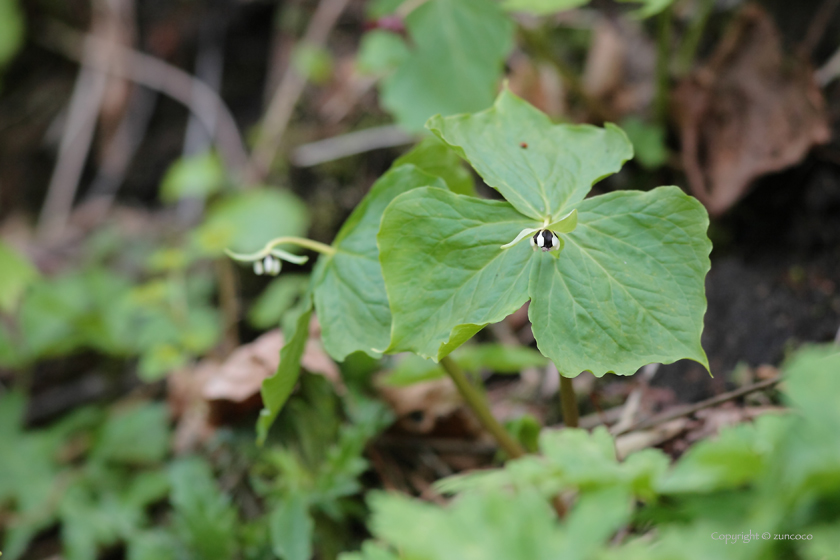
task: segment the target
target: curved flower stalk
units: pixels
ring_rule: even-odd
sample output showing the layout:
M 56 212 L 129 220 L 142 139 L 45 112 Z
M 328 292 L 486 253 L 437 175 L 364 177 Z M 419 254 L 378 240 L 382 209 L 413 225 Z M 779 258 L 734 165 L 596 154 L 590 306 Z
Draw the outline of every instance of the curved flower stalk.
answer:
M 235 261 L 247 263 L 252 263 L 255 274 L 259 275 L 266 274 L 273 276 L 279 274 L 282 268 L 282 260 L 300 265 L 304 264 L 310 259 L 306 256 L 296 255 L 277 247 L 281 245 L 294 245 L 313 250 L 322 254 L 331 255 L 335 254 L 335 248 L 313 240 L 297 237 L 281 237 L 270 240 L 261 250 L 251 253 L 238 253 L 225 249 L 226 254 Z

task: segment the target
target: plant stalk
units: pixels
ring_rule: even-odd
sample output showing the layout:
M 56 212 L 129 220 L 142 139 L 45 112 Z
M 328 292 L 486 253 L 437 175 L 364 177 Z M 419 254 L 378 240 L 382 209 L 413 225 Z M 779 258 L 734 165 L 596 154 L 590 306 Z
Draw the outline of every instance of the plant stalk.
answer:
M 440 359 L 440 364 L 450 377 L 466 402 L 483 426 L 494 438 L 502 449 L 513 459 L 525 456 L 525 451 L 521 446 L 505 429 L 496 419 L 490 410 L 485 398 L 481 393 L 470 381 L 460 366 L 448 356 Z
M 685 34 L 676 56 L 677 72 L 680 77 L 687 75 L 690 71 L 695 60 L 700 41 L 709 18 L 716 4 L 716 0 L 701 0 L 696 13 L 690 24 L 688 29 Z
M 564 424 L 567 427 L 577 428 L 579 423 L 579 414 L 576 395 L 574 389 L 572 379 L 565 377 L 561 373 L 560 378 L 560 395 L 562 412 Z

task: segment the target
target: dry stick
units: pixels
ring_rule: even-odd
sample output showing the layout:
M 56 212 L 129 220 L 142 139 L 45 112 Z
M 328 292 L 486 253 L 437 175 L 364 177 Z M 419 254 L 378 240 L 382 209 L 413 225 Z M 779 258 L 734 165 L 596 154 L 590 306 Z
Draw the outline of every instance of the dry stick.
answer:
M 308 79 L 296 70 L 293 64 L 289 64 L 266 112 L 245 176 L 249 182 L 258 182 L 266 176 L 278 150 L 294 108 L 303 92 Z M 321 0 L 300 44 L 315 48 L 323 47 L 330 32 L 336 23 L 339 16 L 350 0 Z
M 107 84 L 107 76 L 102 70 L 109 65 L 109 53 L 99 49 L 91 34 L 81 49 L 82 67 L 77 78 L 71 98 L 66 122 L 59 149 L 58 159 L 51 178 L 46 197 L 39 219 L 38 228 L 39 235 L 44 236 L 52 235 L 64 229 L 73 205 L 82 171 L 90 149 L 96 127 L 100 107 L 103 100 Z
M 763 381 L 735 390 L 719 395 L 692 405 L 680 407 L 674 409 L 647 419 L 614 434 L 616 436 L 633 431 L 648 429 L 675 419 L 693 414 L 699 411 L 748 394 L 757 391 L 771 387 L 781 381 L 781 377 L 777 377 Z
M 377 149 L 395 147 L 412 143 L 418 138 L 414 135 L 406 132 L 401 128 L 395 125 L 386 125 L 362 130 L 299 146 L 291 153 L 291 160 L 294 165 L 301 167 L 308 167 Z
M 560 392 L 561 406 L 564 424 L 566 427 L 577 428 L 579 420 L 579 414 L 576 395 L 574 389 L 572 379 L 564 376 L 560 373 Z
M 484 397 L 469 380 L 461 367 L 447 356 L 440 360 L 440 364 L 450 377 L 458 389 L 461 395 L 483 426 L 495 439 L 503 450 L 513 459 L 524 456 L 525 452 L 518 442 L 514 439 L 494 417 Z
M 800 55 L 804 58 L 809 58 L 822 39 L 835 11 L 840 5 L 840 0 L 825 0 L 816 12 L 811 20 L 808 28 L 798 50 Z
M 233 174 L 239 174 L 247 161 L 247 151 L 234 119 L 224 102 L 213 89 L 186 72 L 159 59 L 132 49 L 93 37 L 88 36 L 61 23 L 53 21 L 47 24 L 38 40 L 41 45 L 66 57 L 84 64 L 93 64 L 99 70 L 140 84 L 165 94 L 181 103 L 197 116 L 208 131 L 212 131 L 215 123 L 214 143 Z M 119 63 L 107 65 L 98 60 L 84 60 L 81 54 L 81 44 L 91 41 L 99 51 L 111 51 Z M 213 107 L 213 115 L 202 112 L 201 107 Z

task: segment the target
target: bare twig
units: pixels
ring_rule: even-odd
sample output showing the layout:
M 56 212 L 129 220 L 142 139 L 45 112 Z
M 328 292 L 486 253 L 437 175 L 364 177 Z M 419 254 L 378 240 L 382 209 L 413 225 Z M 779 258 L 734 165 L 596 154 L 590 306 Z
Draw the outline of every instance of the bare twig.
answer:
M 64 229 L 74 201 L 85 162 L 89 153 L 107 83 L 107 74 L 102 71 L 110 65 L 109 53 L 98 48 L 92 34 L 84 42 L 81 58 L 83 64 L 73 90 L 58 154 L 58 159 L 51 178 L 46 197 L 39 219 L 38 228 L 40 236 L 51 236 Z
M 610 429 L 611 433 L 617 433 L 621 432 L 635 423 L 635 419 L 641 404 L 642 397 L 651 380 L 658 370 L 660 364 L 655 363 L 646 365 L 638 376 L 640 383 L 631 393 L 627 399 L 618 422 Z
M 690 415 L 704 409 L 712 407 L 730 400 L 736 399 L 753 392 L 758 391 L 772 387 L 780 381 L 781 377 L 773 378 L 731 391 L 694 404 L 678 407 L 647 419 L 614 434 L 619 435 L 633 431 L 647 429 L 681 417 Z
M 248 165 L 246 176 L 249 181 L 257 182 L 266 176 L 278 150 L 293 110 L 303 92 L 308 79 L 296 70 L 293 64 L 289 64 L 266 112 L 255 147 Z M 329 34 L 350 0 L 321 0 L 302 40 L 302 44 L 314 48 L 323 47 Z
M 44 32 L 37 39 L 41 45 L 62 55 L 85 64 L 93 64 L 97 69 L 135 82 L 165 94 L 182 103 L 199 118 L 208 131 L 215 129 L 214 142 L 229 168 L 235 175 L 241 172 L 248 157 L 244 143 L 233 117 L 223 101 L 213 89 L 186 72 L 155 57 L 81 33 L 59 22 L 53 21 L 46 25 Z M 95 49 L 112 53 L 120 62 L 105 66 L 100 60 L 83 60 L 80 47 L 88 41 L 93 44 Z M 212 115 L 202 111 L 203 107 L 213 107 Z
M 77 214 L 82 213 L 88 223 L 98 223 L 107 214 L 120 187 L 124 180 L 129 166 L 144 137 L 156 105 L 158 93 L 138 86 L 132 94 L 126 110 L 104 154 L 102 162 L 87 194 L 77 210 Z
M 834 13 L 840 4 L 840 0 L 824 0 L 812 18 L 804 37 L 799 47 L 800 56 L 806 59 L 809 58 L 822 39 Z
M 291 155 L 291 160 L 294 165 L 301 167 L 308 167 L 377 149 L 395 147 L 412 143 L 416 140 L 416 136 L 406 132 L 396 125 L 387 125 L 358 131 L 299 146 Z

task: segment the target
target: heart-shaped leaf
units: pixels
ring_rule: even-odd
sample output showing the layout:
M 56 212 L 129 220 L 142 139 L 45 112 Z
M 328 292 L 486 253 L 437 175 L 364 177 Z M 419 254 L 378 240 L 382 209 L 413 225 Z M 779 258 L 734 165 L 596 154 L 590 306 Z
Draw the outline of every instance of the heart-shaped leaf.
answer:
M 554 125 L 546 115 L 505 89 L 499 96 L 491 109 L 478 113 L 444 118 L 437 116 L 430 119 L 427 126 L 466 159 L 490 186 L 499 191 L 521 214 L 541 221 L 548 219 L 553 222 L 569 212 L 575 204 L 584 198 L 595 182 L 617 171 L 633 155 L 632 146 L 622 130 L 610 123 L 603 128 L 586 125 Z
M 389 344 L 391 329 L 391 316 L 379 262 L 379 251 L 376 244 L 376 237 L 383 211 L 395 197 L 417 187 L 432 185 L 445 190 L 446 184 L 439 178 L 425 173 L 413 165 L 403 165 L 389 171 L 376 182 L 368 194 L 343 225 L 334 242 L 335 254 L 321 256 L 313 274 L 313 285 L 315 304 L 322 330 L 322 337 L 326 351 L 337 361 L 342 361 L 351 352 L 362 351 L 377 358 Z
M 530 299 L 529 313 L 540 352 L 553 360 L 562 374 L 570 377 L 582 372 L 631 374 L 644 364 L 690 358 L 709 367 L 700 342 L 705 307 L 704 278 L 709 269 L 708 216 L 700 203 L 673 186 L 646 192 L 623 191 L 583 200 L 592 183 L 614 171 L 633 154 L 627 137 L 617 127 L 554 125 L 529 104 L 504 91 L 493 109 L 478 114 L 432 119 L 429 124 L 444 140 L 464 154 L 489 185 L 496 187 L 509 201 L 488 201 L 428 188 L 414 190 L 395 199 L 385 211 L 378 238 L 382 268 L 393 317 L 390 351 L 410 351 L 438 360 L 490 322 L 499 321 Z M 531 251 L 524 238 L 546 226 L 559 236 L 558 250 Z

